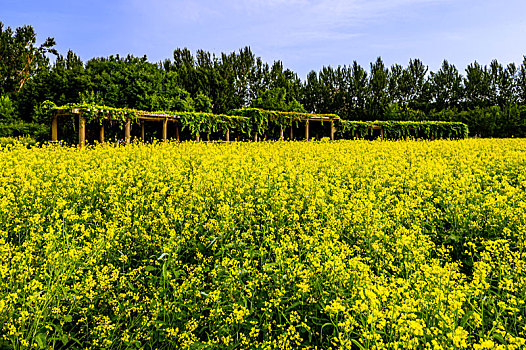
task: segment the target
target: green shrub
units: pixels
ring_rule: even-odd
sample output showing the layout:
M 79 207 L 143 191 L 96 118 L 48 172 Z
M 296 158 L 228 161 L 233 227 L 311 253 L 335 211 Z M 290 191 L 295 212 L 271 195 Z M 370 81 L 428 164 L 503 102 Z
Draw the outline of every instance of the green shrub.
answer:
M 19 120 L 15 121 L 0 123 L 0 137 L 17 137 L 30 135 L 32 137 L 37 140 L 43 141 L 49 138 L 50 131 L 49 130 L 49 125 L 36 123 L 30 123 Z
M 0 98 L 0 122 L 9 122 L 14 120 L 16 111 L 13 103 L 7 95 L 1 95 Z

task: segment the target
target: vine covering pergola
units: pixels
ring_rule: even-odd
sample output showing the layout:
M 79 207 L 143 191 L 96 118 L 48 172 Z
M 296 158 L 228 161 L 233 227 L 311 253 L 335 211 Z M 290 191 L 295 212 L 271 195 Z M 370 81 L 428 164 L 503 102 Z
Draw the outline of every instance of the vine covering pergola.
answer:
M 396 139 L 413 138 L 432 139 L 448 138 L 459 139 L 467 137 L 469 131 L 467 125 L 459 122 L 427 121 L 359 121 L 341 120 L 336 114 L 320 114 L 274 111 L 251 108 L 236 109 L 227 114 L 217 114 L 197 112 L 150 112 L 131 109 L 92 105 L 70 105 L 59 107 L 52 104 L 45 107 L 52 112 L 51 121 L 51 141 L 58 141 L 58 122 L 60 117 L 73 115 L 78 121 L 78 140 L 80 148 L 85 145 L 87 121 L 99 125 L 99 142 L 105 142 L 105 126 L 108 122 L 117 123 L 124 129 L 123 140 L 127 143 L 131 141 L 131 128 L 133 123 L 141 126 L 140 139 L 145 142 L 145 124 L 152 122 L 162 123 L 162 140 L 168 140 L 168 129 L 178 142 L 183 129 L 193 139 L 199 141 L 202 135 L 207 135 L 208 140 L 213 133 L 215 139 L 230 141 L 232 133 L 244 139 L 286 139 L 293 140 L 295 128 L 304 128 L 304 135 L 303 139 L 309 141 L 311 132 L 309 124 L 318 123 L 315 127 L 326 137 L 335 140 L 337 126 L 340 138 L 381 138 Z M 330 124 L 330 128 L 319 128 L 325 123 Z
M 124 140 L 127 144 L 131 139 L 131 129 L 132 123 L 139 124 L 141 128 L 141 140 L 145 141 L 145 123 L 152 122 L 162 122 L 162 140 L 168 140 L 169 123 L 175 130 L 175 139 L 179 141 L 181 129 L 188 129 L 195 139 L 199 141 L 202 134 L 221 133 L 225 141 L 230 141 L 230 135 L 232 131 L 245 134 L 255 141 L 260 137 L 266 137 L 267 131 L 271 128 L 279 128 L 280 139 L 285 139 L 286 129 L 289 129 L 290 135 L 289 139 L 293 139 L 293 128 L 303 124 L 305 133 L 305 140 L 310 140 L 309 124 L 313 122 L 330 123 L 330 131 L 328 137 L 334 141 L 336 129 L 335 122 L 339 121 L 339 116 L 332 114 L 318 114 L 276 111 L 270 111 L 252 108 L 239 109 L 231 111 L 228 115 L 196 112 L 150 112 L 131 109 L 122 109 L 104 106 L 84 105 L 70 105 L 59 107 L 53 106 L 51 121 L 51 141 L 58 141 L 58 121 L 61 116 L 72 115 L 78 118 L 78 138 L 79 146 L 83 147 L 86 142 L 86 126 L 88 121 L 97 121 L 99 125 L 99 142 L 105 142 L 105 125 L 108 121 L 117 122 L 123 125 L 124 133 Z

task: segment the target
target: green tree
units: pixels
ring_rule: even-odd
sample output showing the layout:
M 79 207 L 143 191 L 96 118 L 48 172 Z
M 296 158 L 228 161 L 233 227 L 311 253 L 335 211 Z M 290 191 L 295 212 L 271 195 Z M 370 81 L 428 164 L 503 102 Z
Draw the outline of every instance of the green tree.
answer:
M 369 90 L 367 113 L 370 120 L 378 119 L 382 119 L 383 114 L 385 109 L 389 103 L 388 85 L 389 79 L 388 70 L 379 56 L 374 63 L 371 63 L 371 74 L 369 78 Z
M 523 56 L 523 61 L 519 69 L 518 68 L 517 79 L 517 88 L 516 92 L 518 101 L 521 104 L 525 105 L 526 103 L 526 56 Z
M 424 65 L 422 61 L 418 59 L 411 59 L 403 74 L 401 88 L 404 104 L 410 108 L 428 110 L 430 97 L 429 94 L 429 86 L 427 78 L 428 67 Z
M 269 110 L 283 111 L 294 112 L 305 112 L 305 110 L 301 104 L 295 98 L 287 99 L 287 92 L 285 88 L 281 87 L 276 87 L 262 92 L 260 96 L 253 102 L 253 107 L 258 108 Z
M 454 65 L 450 64 L 447 60 L 444 60 L 441 68 L 435 73 L 432 72 L 430 77 L 432 102 L 437 110 L 456 108 L 459 107 L 462 97 L 463 92 L 462 85 L 462 77 Z
M 366 112 L 366 107 L 369 94 L 370 87 L 368 83 L 369 79 L 367 73 L 364 68 L 359 65 L 355 60 L 351 69 L 351 74 L 349 75 L 350 83 L 349 85 L 351 98 L 351 113 L 348 119 L 357 120 L 362 120 Z
M 486 67 L 482 67 L 479 63 L 475 61 L 466 68 L 466 76 L 463 82 L 464 87 L 466 108 L 470 109 L 472 108 L 489 106 L 491 102 L 491 79 Z
M 321 88 L 322 88 L 318 79 L 318 74 L 314 71 L 312 71 L 307 74 L 306 80 L 303 85 L 302 94 L 302 102 L 306 109 L 308 111 L 312 113 L 319 113 L 320 109 L 321 92 Z
M 395 64 L 390 67 L 388 74 L 388 88 L 389 100 L 393 103 L 400 105 L 406 105 L 406 100 L 403 94 L 404 80 L 404 69 L 400 64 Z
M 48 67 L 49 63 L 46 53 L 58 54 L 54 48 L 55 42 L 53 38 L 47 38 L 41 45 L 36 45 L 36 34 L 34 30 L 31 26 L 24 26 L 17 28 L 13 31 L 9 26 L 4 30 L 4 25 L 0 21 L 0 94 L 19 92 L 27 81 L 35 75 L 39 71 Z

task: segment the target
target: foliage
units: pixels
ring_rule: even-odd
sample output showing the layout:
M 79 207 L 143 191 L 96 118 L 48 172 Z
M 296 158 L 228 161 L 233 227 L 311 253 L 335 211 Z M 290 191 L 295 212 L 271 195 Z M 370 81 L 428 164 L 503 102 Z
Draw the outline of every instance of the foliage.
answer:
M 338 132 L 341 137 L 348 138 L 372 136 L 375 129 L 383 129 L 384 137 L 388 139 L 418 138 L 423 139 L 439 139 L 443 138 L 452 139 L 462 139 L 468 137 L 468 125 L 458 122 L 428 121 L 374 121 L 372 122 L 350 121 L 343 120 L 339 122 L 340 128 Z
M 164 96 L 159 96 L 155 94 L 150 97 L 149 107 L 147 110 L 157 111 L 157 110 L 180 111 L 189 112 L 194 111 L 194 101 L 191 97 L 189 93 L 185 90 L 178 88 L 174 88 L 171 93 L 170 97 Z
M 416 120 L 441 120 L 467 123 L 474 135 L 486 137 L 524 137 L 524 118 L 519 114 L 526 100 L 526 58 L 519 68 L 512 63 L 504 66 L 495 60 L 488 66 L 481 66 L 477 61 L 467 67 L 464 77 L 453 64 L 445 60 L 438 72 L 428 72 L 428 68 L 419 60 L 410 60 L 406 67 L 396 64 L 387 69 L 380 58 L 371 65 L 369 76 L 365 70 L 355 62 L 352 66 L 324 67 L 317 73 L 313 71 L 307 75 L 304 85 L 302 102 L 309 111 L 320 113 L 337 113 L 343 120 Z
M 194 99 L 194 107 L 197 112 L 212 113 L 212 100 L 207 96 L 201 93 L 198 93 L 196 97 Z
M 183 112 L 157 111 L 153 113 L 164 115 L 169 118 L 177 118 L 183 130 L 188 129 L 193 136 L 202 136 L 220 132 L 224 135 L 228 130 L 250 138 L 256 134 L 262 136 L 279 129 L 284 129 L 309 119 L 322 117 L 335 121 L 339 128 L 338 135 L 342 138 L 348 138 L 372 136 L 374 128 L 383 128 L 385 138 L 398 139 L 410 137 L 430 139 L 447 138 L 457 139 L 468 137 L 468 125 L 458 122 L 434 121 L 384 121 L 364 122 L 339 120 L 339 116 L 332 114 L 317 114 L 277 111 L 271 111 L 253 108 L 231 110 L 228 115 L 197 112 Z M 47 101 L 43 108 L 49 119 L 52 112 L 58 110 L 68 111 L 77 108 L 88 121 L 101 121 L 105 119 L 116 121 L 122 124 L 128 121 L 137 122 L 139 116 L 147 112 L 132 109 L 83 104 L 72 104 L 65 106 L 58 107 Z M 401 113 L 398 107 L 392 106 L 393 113 Z M 404 113 L 417 113 L 407 109 Z
M 29 123 L 22 121 L 17 120 L 15 121 L 0 123 L 0 137 L 12 137 L 25 136 L 34 138 L 40 141 L 45 140 L 49 138 L 50 129 L 51 128 L 47 125 L 36 123 Z
M 428 119 L 434 120 L 453 121 L 459 121 L 469 125 L 470 132 L 472 136 L 485 137 L 526 137 L 526 106 L 520 106 L 516 104 L 512 104 L 501 107 L 497 106 L 481 107 L 476 107 L 467 110 L 447 109 L 439 111 L 431 111 L 428 115 Z
M 386 108 L 384 114 L 384 120 L 405 121 L 423 121 L 428 119 L 425 113 L 419 110 L 415 110 L 409 107 L 405 106 L 403 107 L 395 103 L 393 104 L 389 104 Z
M 79 93 L 79 97 L 81 105 L 82 104 L 87 104 L 102 105 L 104 104 L 103 99 L 101 96 L 100 92 L 96 92 L 93 90 L 89 91 L 85 91 L 84 93 Z M 46 101 L 49 102 L 51 101 Z
M 244 108 L 242 109 L 237 109 L 233 110 L 228 114 L 244 116 L 250 121 L 250 130 L 254 130 L 257 134 L 262 135 L 272 126 L 275 126 L 283 128 L 299 123 L 297 122 L 308 120 L 309 118 L 324 117 L 330 118 L 335 120 L 339 118 L 337 115 L 331 114 L 317 114 L 297 112 L 274 111 L 255 108 Z
M 15 120 L 15 113 L 16 113 L 14 104 L 13 103 L 9 97 L 9 95 L 5 94 L 7 95 L 0 95 L 0 122 L 9 122 L 13 121 L 14 118 Z
M 10 27 L 4 28 L 3 22 L 0 22 L 0 95 L 17 92 L 21 90 L 25 83 L 39 71 L 47 67 L 48 60 L 45 54 L 49 52 L 54 54 L 58 54 L 53 47 L 55 44 L 54 38 L 48 38 L 40 46 L 36 46 L 36 34 L 33 28 L 27 25 L 17 28 L 13 31 Z
M 431 98 L 435 105 L 436 109 L 441 110 L 451 108 L 455 108 L 459 106 L 462 99 L 462 77 L 454 65 L 449 64 L 448 60 L 444 60 L 441 68 L 435 73 L 430 73 L 431 94 Z
M 162 115 L 168 118 L 177 118 L 183 130 L 188 129 L 192 135 L 196 136 L 220 132 L 224 134 L 229 130 L 243 136 L 251 137 L 255 134 L 263 135 L 273 128 L 279 127 L 284 128 L 309 118 L 326 117 L 338 120 L 338 115 L 318 115 L 307 113 L 275 111 L 269 111 L 253 108 L 231 110 L 228 115 L 199 112 L 155 111 L 150 113 Z M 78 110 L 87 121 L 95 121 L 110 120 L 118 122 L 121 126 L 129 120 L 136 123 L 139 116 L 150 112 L 127 108 L 116 108 L 91 104 L 70 104 L 63 106 L 57 106 L 47 100 L 39 109 L 37 114 L 40 116 L 39 120 L 50 120 L 52 113 L 59 110 L 66 112 L 74 110 Z
M 262 92 L 260 96 L 253 102 L 253 107 L 261 109 L 277 111 L 293 112 L 297 112 L 304 113 L 306 112 L 302 105 L 295 98 L 287 99 L 287 94 L 285 88 L 273 88 Z
M 305 348 L 418 349 L 430 346 L 447 349 L 522 349 L 526 344 L 526 213 L 525 140 L 467 140 L 458 141 L 261 143 L 182 143 L 134 144 L 125 147 L 102 145 L 79 152 L 74 148 L 50 146 L 28 149 L 22 146 L 2 146 L 0 154 L 0 348 L 24 349 L 33 348 L 159 348 L 270 349 Z

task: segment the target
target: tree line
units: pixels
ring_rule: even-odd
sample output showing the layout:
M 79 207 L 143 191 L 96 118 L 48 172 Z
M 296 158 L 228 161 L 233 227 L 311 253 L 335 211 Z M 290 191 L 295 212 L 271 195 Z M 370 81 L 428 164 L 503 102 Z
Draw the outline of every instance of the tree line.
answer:
M 59 105 L 86 101 L 116 107 L 126 107 L 149 111 L 161 110 L 224 113 L 236 108 L 253 107 L 273 110 L 318 113 L 334 113 L 347 120 L 397 120 L 414 121 L 433 120 L 463 122 L 469 125 L 471 134 L 487 137 L 526 136 L 526 56 L 520 67 L 513 64 L 504 65 L 495 60 L 485 67 L 477 62 L 468 65 L 463 75 L 452 63 L 445 60 L 438 71 L 432 72 L 420 59 L 411 59 L 406 66 L 397 64 L 387 67 L 380 57 L 366 68 L 356 62 L 335 68 L 328 66 L 318 71 L 311 71 L 303 81 L 279 60 L 270 64 L 257 57 L 248 46 L 236 52 L 217 55 L 198 49 L 194 54 L 185 48 L 175 50 L 172 58 L 159 62 L 149 62 L 146 56 L 138 57 L 131 55 L 94 58 L 84 62 L 71 49 L 63 56 L 54 49 L 55 41 L 49 37 L 39 46 L 32 26 L 23 26 L 13 30 L 0 22 L 0 134 L 15 134 L 30 131 L 45 139 L 48 132 L 47 123 L 40 111 L 40 104 L 47 99 Z

